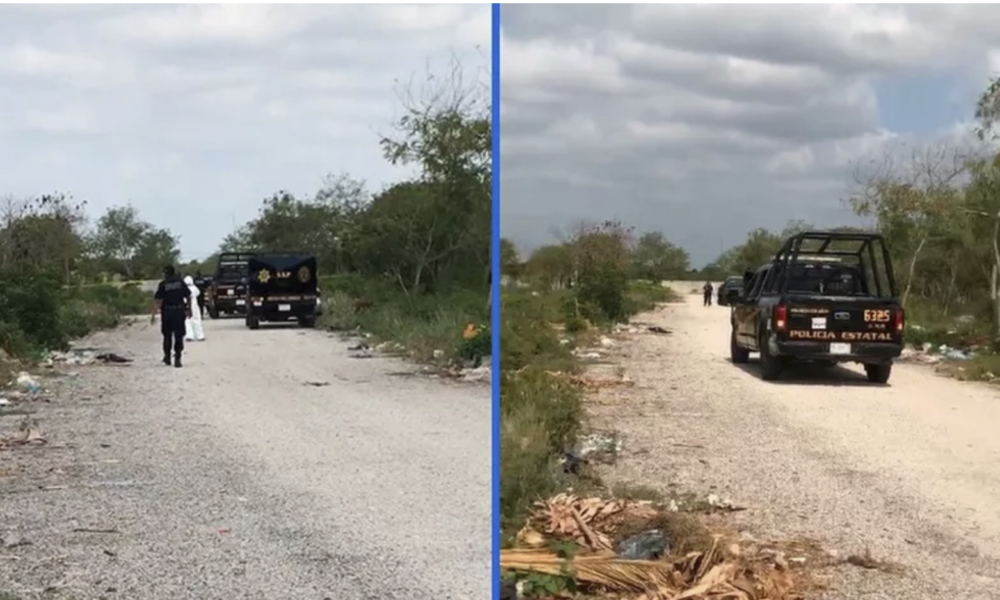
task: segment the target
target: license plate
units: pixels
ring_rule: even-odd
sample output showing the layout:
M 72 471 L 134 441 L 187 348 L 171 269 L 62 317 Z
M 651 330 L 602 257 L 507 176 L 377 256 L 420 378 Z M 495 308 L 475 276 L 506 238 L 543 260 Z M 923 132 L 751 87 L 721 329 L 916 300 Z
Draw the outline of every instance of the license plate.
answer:
M 851 354 L 851 344 L 845 343 L 830 343 L 830 354 L 837 355 L 847 355 Z
M 237 306 L 241 306 L 245 305 L 245 300 L 241 299 L 237 299 L 235 303 Z
M 284 312 L 290 311 L 291 307 L 289 304 L 281 304 L 278 306 L 278 310 Z
M 234 290 L 230 289 L 231 290 L 227 290 L 227 295 L 232 295 L 234 294 Z

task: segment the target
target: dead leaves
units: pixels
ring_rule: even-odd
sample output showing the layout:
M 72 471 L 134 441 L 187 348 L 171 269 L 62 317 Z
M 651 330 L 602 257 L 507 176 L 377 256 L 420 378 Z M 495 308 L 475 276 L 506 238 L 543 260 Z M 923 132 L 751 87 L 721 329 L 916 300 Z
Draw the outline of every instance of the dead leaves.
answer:
M 794 582 L 790 573 L 782 566 L 776 564 L 764 569 L 756 569 L 740 555 L 736 546 L 724 551 L 714 544 L 707 552 L 693 552 L 675 561 L 657 560 L 627 560 L 618 558 L 608 551 L 582 554 L 567 559 L 548 549 L 518 549 L 501 551 L 500 568 L 556 575 L 570 572 L 578 583 L 598 588 L 608 592 L 623 593 L 635 600 L 793 600 L 801 597 L 793 593 Z
M 537 503 L 525 526 L 516 536 L 519 548 L 501 551 L 500 568 L 516 571 L 540 573 L 555 576 L 570 573 L 577 583 L 605 593 L 612 593 L 631 600 L 794 600 L 802 597 L 794 592 L 795 582 L 785 562 L 762 556 L 746 557 L 738 544 L 726 546 L 721 536 L 712 536 L 703 549 L 662 560 L 627 560 L 615 556 L 613 539 L 626 522 L 656 518 L 660 513 L 652 502 L 621 499 L 585 498 L 565 493 Z M 580 549 L 570 557 L 549 548 L 550 541 L 571 541 Z
M 534 512 L 525 527 L 517 536 L 532 537 L 524 529 L 531 529 L 556 538 L 572 540 L 584 547 L 596 550 L 606 550 L 612 548 L 611 536 L 626 518 L 653 517 L 657 512 L 650 502 L 616 499 L 609 500 L 596 497 L 584 498 L 564 493 L 536 503 Z
M 622 374 L 621 376 L 613 378 L 604 378 L 589 376 L 577 375 L 573 375 L 556 371 L 547 371 L 546 373 L 553 377 L 558 378 L 578 386 L 587 390 L 596 390 L 613 387 L 624 386 L 634 386 L 635 382 L 626 375 Z
M 24 425 L 17 433 L 12 436 L 0 438 L 0 449 L 11 447 L 31 445 L 45 445 L 47 441 L 42 434 L 39 429 L 31 425 Z

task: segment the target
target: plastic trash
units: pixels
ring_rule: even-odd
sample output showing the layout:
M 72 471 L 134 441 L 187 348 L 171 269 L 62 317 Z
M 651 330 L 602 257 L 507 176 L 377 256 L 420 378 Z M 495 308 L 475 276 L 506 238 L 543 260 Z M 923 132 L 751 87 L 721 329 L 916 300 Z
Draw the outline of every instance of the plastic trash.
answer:
M 666 556 L 670 551 L 670 542 L 662 530 L 654 529 L 645 531 L 620 542 L 616 548 L 616 553 L 619 557 L 630 560 L 654 560 Z
M 41 386 L 31 375 L 23 371 L 18 374 L 16 381 L 17 386 L 29 393 L 35 394 L 43 391 Z

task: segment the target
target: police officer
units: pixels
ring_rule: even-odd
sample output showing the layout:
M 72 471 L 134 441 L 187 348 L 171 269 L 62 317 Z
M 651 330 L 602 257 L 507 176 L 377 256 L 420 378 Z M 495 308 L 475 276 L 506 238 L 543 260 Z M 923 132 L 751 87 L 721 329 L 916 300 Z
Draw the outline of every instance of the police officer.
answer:
M 198 288 L 199 292 L 197 299 L 199 309 L 203 317 L 205 312 L 205 304 L 204 300 L 205 294 L 205 289 L 207 286 L 207 282 L 204 276 L 200 270 L 197 270 L 194 279 L 194 285 Z
M 182 367 L 181 356 L 184 348 L 185 326 L 185 319 L 191 316 L 190 292 L 172 265 L 168 265 L 163 269 L 164 278 L 158 285 L 154 298 L 155 302 L 151 312 L 151 324 L 155 323 L 157 309 L 161 316 L 161 331 L 163 338 L 163 363 L 169 366 L 171 362 L 171 350 L 173 350 L 173 365 L 178 368 Z
M 711 282 L 706 282 L 703 288 L 703 296 L 704 306 L 712 306 L 712 294 L 714 287 Z

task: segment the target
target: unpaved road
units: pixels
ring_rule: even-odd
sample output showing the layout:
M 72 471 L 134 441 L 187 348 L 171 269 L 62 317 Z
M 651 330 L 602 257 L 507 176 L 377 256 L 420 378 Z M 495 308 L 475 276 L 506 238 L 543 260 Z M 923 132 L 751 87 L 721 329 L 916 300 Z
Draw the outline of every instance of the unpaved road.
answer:
M 284 328 L 247 331 L 240 320 L 206 321 L 208 342 L 190 345 L 184 369 L 160 365 L 159 334 L 145 322 L 96 336 L 87 344 L 136 358 L 129 367 L 62 367 L 79 375 L 51 380 L 58 392 L 52 403 L 33 406 L 49 445 L 0 451 L 0 590 L 23 598 L 126 599 L 308 600 L 427 599 L 483 600 L 490 595 L 490 391 L 488 386 L 438 381 L 399 374 L 409 367 L 391 358 L 352 359 L 346 349 L 350 345 L 323 332 Z M 16 428 L 18 417 L 0 417 L 0 433 Z
M 702 307 L 700 296 L 685 295 L 685 302 L 668 306 L 634 320 L 673 329 L 672 335 L 637 334 L 617 348 L 617 359 L 637 385 L 600 394 L 589 404 L 594 426 L 619 431 L 625 439 L 624 457 L 603 475 L 605 479 L 718 494 L 750 509 L 736 517 L 737 523 L 759 538 L 813 537 L 842 556 L 870 549 L 875 558 L 901 563 L 910 573 L 900 576 L 846 566 L 836 569 L 829 598 L 935 599 L 988 600 L 1000 595 L 1000 388 L 946 379 L 919 365 L 897 364 L 888 386 L 869 385 L 858 367 L 825 370 L 794 370 L 777 383 L 759 380 L 755 354 L 751 364 L 737 367 L 728 358 L 728 307 Z

